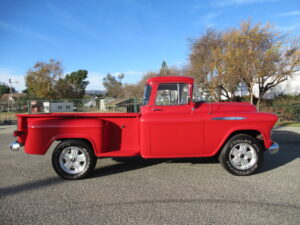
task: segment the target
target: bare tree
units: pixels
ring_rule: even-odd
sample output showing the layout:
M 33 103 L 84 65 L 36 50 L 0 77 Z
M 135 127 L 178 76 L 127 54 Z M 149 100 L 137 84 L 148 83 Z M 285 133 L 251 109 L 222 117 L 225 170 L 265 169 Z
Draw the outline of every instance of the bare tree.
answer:
M 209 29 L 203 36 L 196 40 L 192 40 L 191 53 L 189 56 L 190 62 L 189 73 L 195 77 L 197 83 L 199 84 L 203 91 L 210 95 L 215 99 L 219 101 L 222 95 L 228 99 L 232 99 L 236 90 L 237 86 L 239 82 L 239 77 L 233 75 L 227 70 L 227 66 L 225 58 L 226 56 L 226 44 L 224 41 L 224 33 L 215 31 Z
M 201 37 L 193 42 L 191 49 L 190 60 L 190 70 L 204 90 L 208 91 L 216 100 L 220 100 L 222 94 L 226 99 L 233 100 L 240 83 L 246 84 L 250 97 L 252 103 L 254 103 L 254 90 L 257 85 L 258 89 L 258 96 L 257 107 L 267 91 L 268 91 L 295 74 L 300 68 L 300 51 L 299 42 L 290 43 L 286 37 L 281 33 L 274 31 L 272 27 L 268 24 L 263 25 L 259 24 L 252 25 L 251 20 L 241 23 L 239 28 L 222 32 L 208 31 Z
M 124 74 L 120 74 L 116 77 L 108 73 L 103 79 L 103 84 L 107 91 L 107 95 L 111 97 L 117 98 L 119 97 L 123 97 L 123 88 L 122 79 L 124 78 Z

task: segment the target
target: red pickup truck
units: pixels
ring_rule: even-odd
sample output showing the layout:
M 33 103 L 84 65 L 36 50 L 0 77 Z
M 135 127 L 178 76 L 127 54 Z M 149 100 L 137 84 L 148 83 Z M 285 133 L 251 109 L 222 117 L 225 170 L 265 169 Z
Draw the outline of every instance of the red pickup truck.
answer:
M 253 104 L 232 102 L 212 103 L 201 102 L 197 98 L 197 88 L 195 88 L 193 78 L 178 76 L 152 77 L 146 82 L 141 113 L 60 113 L 38 114 L 18 114 L 18 129 L 13 134 L 19 138 L 9 146 L 13 150 L 17 150 L 24 145 L 26 154 L 45 154 L 50 146 L 55 141 L 59 141 L 52 155 L 52 165 L 57 174 L 66 179 L 79 179 L 85 177 L 94 169 L 97 158 L 110 157 L 130 157 L 139 156 L 146 159 L 153 158 L 213 157 L 217 156 L 221 164 L 226 170 L 235 175 L 250 175 L 257 171 L 263 161 L 263 151 L 267 150 L 272 153 L 276 153 L 279 149 L 279 145 L 271 140 L 271 131 L 277 120 L 277 116 L 269 113 L 258 112 Z

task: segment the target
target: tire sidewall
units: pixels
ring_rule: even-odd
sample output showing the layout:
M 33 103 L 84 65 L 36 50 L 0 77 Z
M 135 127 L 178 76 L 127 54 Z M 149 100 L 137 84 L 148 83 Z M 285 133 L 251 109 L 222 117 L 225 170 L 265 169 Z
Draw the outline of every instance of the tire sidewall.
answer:
M 220 161 L 223 166 L 227 170 L 232 174 L 241 176 L 250 175 L 256 172 L 260 167 L 263 159 L 263 155 L 262 148 L 258 141 L 252 137 L 248 135 L 237 135 L 230 139 L 226 145 L 224 147 L 220 155 Z M 240 170 L 234 167 L 231 163 L 229 159 L 230 155 L 229 156 L 231 149 L 236 145 L 241 143 L 245 143 L 251 145 L 254 149 L 256 153 L 257 157 L 257 162 L 250 168 L 246 170 Z
M 59 144 L 55 149 L 52 155 L 52 164 L 55 171 L 58 175 L 66 179 L 76 180 L 77 179 L 81 179 L 85 177 L 94 169 L 96 162 L 96 158 L 90 146 L 86 143 L 82 141 L 76 140 L 66 140 Z M 64 171 L 61 167 L 59 160 L 59 158 L 61 154 L 64 149 L 73 146 L 80 147 L 81 149 L 84 153 L 86 157 L 86 164 L 84 170 L 77 174 L 71 174 Z

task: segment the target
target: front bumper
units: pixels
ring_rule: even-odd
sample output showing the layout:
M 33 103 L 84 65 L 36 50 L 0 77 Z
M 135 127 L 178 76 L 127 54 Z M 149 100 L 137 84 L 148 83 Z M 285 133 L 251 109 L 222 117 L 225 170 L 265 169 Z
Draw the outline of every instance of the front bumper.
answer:
M 268 151 L 272 154 L 276 154 L 279 150 L 279 146 L 276 142 L 272 142 L 271 146 L 268 148 Z
M 12 142 L 9 146 L 10 150 L 13 151 L 17 151 L 21 148 L 19 147 L 22 147 L 22 144 L 21 144 L 17 141 Z

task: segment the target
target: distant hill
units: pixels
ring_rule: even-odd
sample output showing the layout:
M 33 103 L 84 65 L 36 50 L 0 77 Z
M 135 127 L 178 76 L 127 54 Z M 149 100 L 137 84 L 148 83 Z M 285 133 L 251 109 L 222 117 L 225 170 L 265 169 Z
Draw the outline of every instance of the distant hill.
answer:
M 104 90 L 86 90 L 86 94 L 91 95 L 105 95 L 106 93 L 106 91 Z

